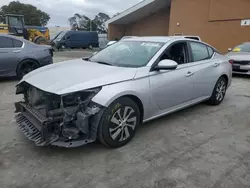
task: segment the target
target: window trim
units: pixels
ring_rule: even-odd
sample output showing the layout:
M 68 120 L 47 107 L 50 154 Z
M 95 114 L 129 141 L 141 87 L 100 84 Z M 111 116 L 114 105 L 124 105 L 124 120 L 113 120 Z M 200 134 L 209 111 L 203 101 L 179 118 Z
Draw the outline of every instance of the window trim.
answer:
M 13 38 L 12 37 L 13 44 L 14 46 L 14 40 L 16 40 L 20 42 L 22 42 L 22 46 L 20 47 L 13 47 L 16 48 L 23 48 L 24 46 L 24 42 L 20 40 Z
M 208 52 L 209 54 L 209 48 L 213 50 L 212 51 L 211 57 L 212 59 L 215 53 L 214 49 L 212 47 L 208 46 L 207 45 Z
M 1 49 L 23 49 L 25 45 L 25 42 L 11 37 L 5 36 L 1 36 L 9 39 L 12 41 L 13 47 L 11 48 L 0 48 Z M 22 46 L 20 47 L 14 47 L 14 39 L 19 41 L 22 42 Z
M 188 44 L 189 48 L 192 61 L 192 62 L 189 63 L 195 63 L 201 61 L 212 59 L 215 53 L 215 52 L 214 48 L 211 47 L 206 44 L 202 43 L 198 41 L 188 41 Z M 202 59 L 198 61 L 194 61 L 194 56 L 193 58 L 191 43 L 197 43 L 205 46 L 207 50 L 208 56 L 207 58 Z M 208 49 L 209 46 L 213 51 L 212 55 L 210 56 Z

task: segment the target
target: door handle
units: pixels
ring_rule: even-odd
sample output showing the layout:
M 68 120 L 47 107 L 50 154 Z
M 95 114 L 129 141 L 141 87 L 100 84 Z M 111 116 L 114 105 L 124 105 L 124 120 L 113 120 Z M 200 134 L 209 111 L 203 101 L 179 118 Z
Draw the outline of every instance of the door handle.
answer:
M 13 53 L 20 53 L 22 51 L 20 50 L 14 50 Z
M 186 77 L 190 77 L 190 76 L 194 75 L 194 73 L 189 71 L 188 73 L 187 71 Z
M 215 64 L 212 66 L 217 67 L 221 64 L 217 63 L 213 63 Z

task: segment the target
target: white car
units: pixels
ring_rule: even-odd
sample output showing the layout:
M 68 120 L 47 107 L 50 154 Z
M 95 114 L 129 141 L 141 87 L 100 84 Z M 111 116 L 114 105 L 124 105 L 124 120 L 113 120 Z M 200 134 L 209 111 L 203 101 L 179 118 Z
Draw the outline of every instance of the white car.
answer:
M 181 35 L 179 36 L 173 36 L 171 37 L 182 38 L 191 39 L 199 41 L 201 41 L 201 38 L 198 36 L 193 36 L 189 35 L 191 36 L 185 36 Z M 130 38 L 134 38 L 137 36 L 123 36 L 125 37 L 121 38 L 121 40 L 127 39 Z M 106 45 L 106 47 L 111 45 L 119 41 L 111 41 L 107 43 L 109 44 Z
M 216 49 L 205 43 L 193 40 L 174 37 L 136 37 L 122 40 L 100 51 L 91 57 L 53 64 L 36 70 L 26 75 L 18 85 L 16 93 L 24 95 L 24 100 L 16 104 L 16 120 L 22 132 L 39 146 L 52 145 L 67 147 L 75 147 L 90 143 L 98 139 L 105 145 L 109 147 L 120 147 L 129 142 L 134 136 L 138 125 L 151 120 L 205 101 L 212 105 L 219 105 L 223 100 L 232 78 L 232 66 L 228 58 L 220 54 Z
M 121 40 L 122 40 L 130 38 L 135 38 L 137 36 L 125 36 L 120 39 Z M 119 41 L 112 41 L 108 42 L 109 43 L 105 46 L 109 46 Z
M 250 75 L 250 42 L 246 42 L 237 46 L 232 49 L 229 49 L 230 52 L 227 55 L 229 58 L 233 60 L 233 73 L 238 74 L 243 74 Z

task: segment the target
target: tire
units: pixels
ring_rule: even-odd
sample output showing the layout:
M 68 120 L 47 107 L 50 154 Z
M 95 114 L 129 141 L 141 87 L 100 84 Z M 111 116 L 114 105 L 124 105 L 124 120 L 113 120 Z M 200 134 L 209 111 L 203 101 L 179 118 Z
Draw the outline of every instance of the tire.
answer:
M 36 61 L 32 60 L 24 60 L 26 61 L 22 61 L 21 64 L 20 62 L 17 68 L 17 76 L 20 80 L 21 78 L 22 80 L 23 76 L 36 69 L 39 68 L 39 64 Z
M 94 48 L 92 47 L 94 46 L 90 45 L 87 47 L 92 50 Z
M 225 77 L 220 77 L 217 82 L 215 86 L 211 97 L 207 102 L 208 104 L 213 105 L 217 105 L 221 104 L 221 103 L 224 99 L 226 93 L 227 87 L 227 81 Z
M 106 146 L 111 148 L 115 148 L 123 146 L 129 142 L 134 136 L 136 131 L 136 129 L 140 121 L 140 111 L 138 106 L 132 99 L 125 97 L 123 97 L 118 99 L 112 103 L 110 105 L 107 109 L 106 108 L 99 124 L 98 135 L 98 137 L 101 143 Z M 119 117 L 119 112 L 121 117 L 120 119 Z M 125 116 L 126 120 L 124 118 Z
M 50 44 L 48 40 L 46 38 L 42 37 L 39 37 L 35 39 L 34 42 L 35 43 L 39 45 L 49 45 Z

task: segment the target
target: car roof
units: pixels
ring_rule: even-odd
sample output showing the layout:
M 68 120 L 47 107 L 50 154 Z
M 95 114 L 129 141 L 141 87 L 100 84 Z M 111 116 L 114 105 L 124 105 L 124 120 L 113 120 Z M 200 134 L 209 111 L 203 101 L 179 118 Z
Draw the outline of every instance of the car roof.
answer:
M 24 42 L 28 41 L 26 40 L 25 39 L 21 37 L 17 37 L 12 35 L 6 34 L 0 34 L 0 36 L 2 36 L 11 38 L 23 41 Z
M 125 41 L 138 41 L 153 42 L 161 42 L 166 43 L 172 39 L 171 37 L 135 37 L 131 38 L 122 39 Z
M 146 37 L 137 37 L 122 39 L 125 41 L 138 41 L 153 42 L 161 42 L 166 43 L 170 41 L 171 40 L 175 39 L 179 39 L 192 40 L 193 42 L 193 39 L 187 38 L 185 37 L 195 37 L 200 38 L 197 36 L 152 36 L 154 37 L 150 36 L 151 37 L 144 36 Z M 195 41 L 197 41 L 196 39 Z

